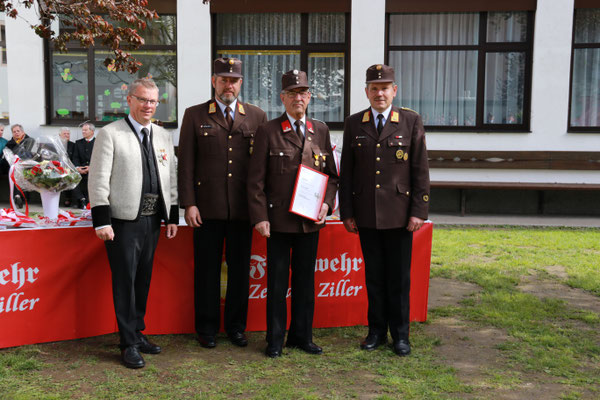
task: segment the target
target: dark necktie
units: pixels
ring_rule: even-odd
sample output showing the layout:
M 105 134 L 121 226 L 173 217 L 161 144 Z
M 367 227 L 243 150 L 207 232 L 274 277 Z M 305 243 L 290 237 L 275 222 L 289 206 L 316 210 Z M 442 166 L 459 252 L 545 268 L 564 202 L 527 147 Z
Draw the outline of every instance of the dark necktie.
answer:
M 378 114 L 377 119 L 378 119 L 377 130 L 378 134 L 382 134 L 381 133 L 383 129 L 384 124 L 383 123 L 383 116 L 382 114 Z
M 150 150 L 149 143 L 149 132 L 147 128 L 143 128 L 142 127 L 141 132 L 143 135 L 143 139 L 142 143 L 144 148 L 148 151 Z
M 228 105 L 225 109 L 225 119 L 227 123 L 229 130 L 231 130 L 233 122 L 233 120 L 231 116 L 231 112 L 232 110 Z
M 304 136 L 301 130 L 302 121 L 298 120 L 294 122 L 294 124 L 296 127 L 296 133 L 302 143 L 304 143 Z

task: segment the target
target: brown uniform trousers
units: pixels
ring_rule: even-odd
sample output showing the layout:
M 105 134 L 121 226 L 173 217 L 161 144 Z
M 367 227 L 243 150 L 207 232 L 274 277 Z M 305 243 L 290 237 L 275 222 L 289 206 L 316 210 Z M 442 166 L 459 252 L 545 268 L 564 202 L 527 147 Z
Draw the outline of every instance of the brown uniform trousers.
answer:
M 340 214 L 342 219 L 353 217 L 357 223 L 365 264 L 365 274 L 369 305 L 368 316 L 370 334 L 386 335 L 388 327 L 394 340 L 408 339 L 409 319 L 410 265 L 411 260 L 412 234 L 405 229 L 410 216 L 427 219 L 429 199 L 429 172 L 424 130 L 420 116 L 415 111 L 393 107 L 380 136 L 377 132 L 370 108 L 347 117 L 345 124 L 340 176 Z
M 247 173 L 257 127 L 266 121 L 266 115 L 260 108 L 238 101 L 234 111 L 234 121 L 230 130 L 221 110 L 215 100 L 188 108 L 185 112 L 181 128 L 178 155 L 178 183 L 181 208 L 197 205 L 203 222 L 202 226 L 194 229 L 195 279 L 195 330 L 202 335 L 214 335 L 220 330 L 220 291 L 221 265 L 224 246 L 226 241 L 227 287 L 224 323 L 226 331 L 231 334 L 244 331 L 246 327 L 249 283 L 249 271 L 251 244 L 251 227 L 249 223 L 246 185 Z
M 312 341 L 312 325 L 314 309 L 314 268 L 318 243 L 318 232 L 323 226 L 289 212 L 290 205 L 299 165 L 302 164 L 329 175 L 325 199 L 331 213 L 337 189 L 338 178 L 333 156 L 328 128 L 323 122 L 306 119 L 305 139 L 303 144 L 290 124 L 286 113 L 262 126 L 257 131 L 254 153 L 250 163 L 248 183 L 249 206 L 251 223 L 255 224 L 262 221 L 270 221 L 271 236 L 267 241 L 267 341 L 270 347 L 282 347 L 286 328 L 286 298 L 291 260 L 292 278 L 292 314 L 287 343 L 298 344 L 306 344 Z

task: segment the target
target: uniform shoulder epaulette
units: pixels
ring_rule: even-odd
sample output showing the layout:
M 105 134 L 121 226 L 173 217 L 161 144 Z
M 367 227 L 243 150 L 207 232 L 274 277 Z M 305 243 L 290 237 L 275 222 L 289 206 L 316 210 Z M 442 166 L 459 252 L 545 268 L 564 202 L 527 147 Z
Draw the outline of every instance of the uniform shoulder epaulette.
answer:
M 413 112 L 418 114 L 419 113 L 414 110 L 406 107 L 401 107 L 402 110 L 409 111 Z
M 316 122 L 321 123 L 325 125 L 327 124 L 323 121 L 315 118 L 312 118 L 310 119 Z

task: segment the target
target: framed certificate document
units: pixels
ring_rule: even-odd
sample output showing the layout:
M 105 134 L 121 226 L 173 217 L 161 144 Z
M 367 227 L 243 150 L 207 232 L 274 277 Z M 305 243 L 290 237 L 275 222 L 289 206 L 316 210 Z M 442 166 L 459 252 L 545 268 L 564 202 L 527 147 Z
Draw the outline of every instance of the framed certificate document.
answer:
M 314 221 L 318 221 L 318 216 L 324 200 L 327 184 L 329 176 L 306 166 L 301 164 L 299 167 L 294 188 L 292 199 L 290 206 L 289 211 L 296 214 Z

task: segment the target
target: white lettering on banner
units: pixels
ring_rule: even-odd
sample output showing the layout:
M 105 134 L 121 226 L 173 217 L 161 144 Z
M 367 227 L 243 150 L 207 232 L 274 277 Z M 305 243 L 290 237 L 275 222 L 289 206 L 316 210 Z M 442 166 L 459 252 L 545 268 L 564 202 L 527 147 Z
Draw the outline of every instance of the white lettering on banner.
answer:
M 26 282 L 34 283 L 37 279 L 35 276 L 39 273 L 39 268 L 20 268 L 17 266 L 21 263 L 18 262 L 11 265 L 10 269 L 0 270 L 0 285 L 6 285 L 11 282 L 16 285 L 18 285 L 17 290 L 23 287 Z
M 267 290 L 266 285 L 264 286 L 260 284 L 251 284 L 249 290 L 249 299 L 266 299 L 267 295 Z M 286 298 L 289 298 L 291 295 L 291 288 L 288 288 L 286 295 Z
M 357 296 L 359 292 L 363 287 L 361 286 L 352 286 L 354 285 L 347 286 L 351 279 L 344 279 L 337 282 L 324 282 L 319 284 L 320 290 L 316 297 L 352 297 Z
M 263 257 L 256 255 L 252 255 L 250 262 L 250 275 L 253 279 L 258 280 L 264 277 L 265 273 L 266 265 L 266 261 L 265 257 Z
M 363 261 L 361 258 L 353 258 L 347 257 L 348 253 L 347 252 L 341 254 L 339 258 L 330 259 L 326 258 L 317 259 L 315 265 L 315 272 L 323 272 L 329 270 L 333 272 L 340 271 L 344 273 L 344 277 L 348 276 L 352 270 L 356 272 L 361 269 L 361 265 Z
M 18 293 L 13 293 L 6 299 L 6 303 L 4 297 L 0 297 L 0 313 L 6 312 L 10 312 L 32 310 L 37 302 L 39 302 L 40 298 L 32 299 L 19 299 L 25 294 L 22 292 Z
M 17 262 L 10 265 L 10 267 L 2 270 L 0 270 L 0 285 L 5 286 L 12 284 L 16 286 L 15 291 L 6 297 L 0 297 L 0 314 L 3 313 L 23 311 L 31 311 L 40 300 L 39 298 L 25 298 L 25 292 L 15 292 L 20 289 L 27 283 L 34 283 L 38 278 L 39 269 L 37 267 L 33 268 L 29 267 L 30 268 L 19 267 L 20 262 Z

